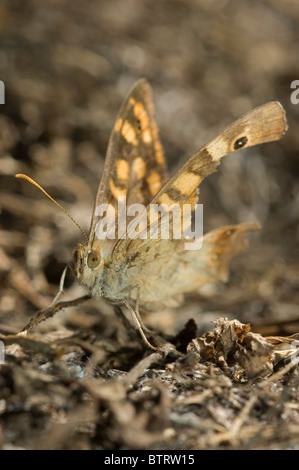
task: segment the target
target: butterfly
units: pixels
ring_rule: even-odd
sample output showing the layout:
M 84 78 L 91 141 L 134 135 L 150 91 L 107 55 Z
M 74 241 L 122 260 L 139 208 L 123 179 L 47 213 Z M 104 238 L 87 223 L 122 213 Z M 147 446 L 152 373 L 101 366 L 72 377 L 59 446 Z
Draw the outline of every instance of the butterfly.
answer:
M 200 250 L 185 250 L 185 239 L 180 218 L 170 225 L 169 238 L 162 237 L 164 217 L 157 213 L 153 223 L 150 217 L 152 206 L 161 205 L 165 215 L 169 215 L 170 222 L 174 222 L 172 208 L 174 204 L 182 209 L 188 204 L 194 212 L 198 199 L 198 187 L 205 177 L 215 172 L 222 158 L 231 153 L 250 146 L 280 139 L 288 127 L 284 110 L 279 102 L 270 102 L 254 109 L 230 125 L 193 155 L 170 179 L 154 115 L 151 87 L 144 78 L 136 83 L 124 102 L 116 119 L 110 138 L 103 172 L 96 197 L 88 240 L 85 245 L 79 244 L 74 254 L 74 269 L 79 283 L 86 288 L 91 297 L 102 298 L 113 304 L 126 307 L 131 314 L 134 323 L 150 348 L 157 349 L 147 341 L 139 313 L 139 308 L 152 311 L 158 310 L 174 302 L 180 303 L 185 293 L 192 292 L 204 283 L 226 281 L 228 276 L 228 264 L 231 259 L 246 248 L 246 234 L 259 228 L 259 223 L 245 223 L 218 228 L 204 235 Z M 120 198 L 125 198 L 126 205 L 139 204 L 144 206 L 142 236 L 136 234 L 136 225 L 132 224 L 132 216 L 125 215 L 127 224 L 122 236 L 104 238 L 98 234 L 103 218 L 114 218 L 113 227 L 118 226 Z M 153 237 L 148 236 L 154 224 L 160 227 Z M 113 207 L 112 213 L 108 211 L 100 212 L 99 207 Z

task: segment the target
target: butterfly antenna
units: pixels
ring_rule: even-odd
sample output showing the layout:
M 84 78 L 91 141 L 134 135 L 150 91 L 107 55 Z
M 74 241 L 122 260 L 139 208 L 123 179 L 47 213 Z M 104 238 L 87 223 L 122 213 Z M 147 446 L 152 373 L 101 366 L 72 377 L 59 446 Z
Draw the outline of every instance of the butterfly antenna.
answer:
M 30 177 L 24 174 L 16 174 L 15 177 L 24 179 L 30 182 L 30 183 L 34 185 L 40 190 L 57 206 L 69 217 L 78 228 L 81 232 L 86 240 L 87 244 L 88 242 L 88 238 L 86 234 L 82 228 L 80 226 L 66 210 L 56 201 L 35 181 Z

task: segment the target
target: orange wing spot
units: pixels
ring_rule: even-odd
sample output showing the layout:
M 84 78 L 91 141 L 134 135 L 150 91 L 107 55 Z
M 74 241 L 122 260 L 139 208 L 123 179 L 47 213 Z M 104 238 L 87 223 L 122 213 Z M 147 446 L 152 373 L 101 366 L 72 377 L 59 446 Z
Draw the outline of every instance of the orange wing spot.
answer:
M 159 140 L 155 140 L 154 146 L 155 152 L 155 156 L 156 160 L 159 165 L 163 165 L 165 164 L 165 160 L 163 151 L 162 146 Z
M 122 196 L 126 196 L 126 189 L 122 189 L 116 186 L 115 185 L 113 180 L 111 179 L 110 178 L 109 184 L 111 192 L 114 198 L 117 199 Z
M 123 121 L 122 118 L 118 118 L 115 123 L 114 127 L 114 131 L 117 132 L 119 132 L 122 126 Z
M 138 144 L 138 142 L 136 138 L 136 133 L 133 127 L 129 122 L 128 120 L 125 120 L 122 127 L 121 133 L 124 138 L 127 142 L 133 144 L 131 145 L 137 146 Z
M 152 135 L 150 127 L 150 120 L 147 112 L 142 102 L 136 102 L 134 106 L 134 114 L 135 116 L 140 122 L 142 132 L 142 136 L 143 142 L 148 144 L 152 142 Z
M 174 188 L 179 191 L 183 194 L 189 194 L 191 190 L 193 192 L 195 188 L 199 185 L 202 180 L 201 176 L 196 174 L 187 172 L 188 173 L 182 173 L 173 184 Z
M 119 159 L 116 164 L 116 170 L 117 178 L 120 180 L 127 180 L 129 176 L 129 165 L 127 161 L 123 159 Z
M 146 173 L 146 164 L 144 160 L 140 157 L 138 157 L 133 161 L 132 168 L 132 169 L 135 175 L 138 179 L 143 179 Z
M 141 124 L 141 128 L 144 130 L 149 128 L 150 127 L 150 123 L 149 118 L 144 106 L 141 102 L 136 102 L 134 106 L 134 113 L 136 118 L 139 119 L 139 120 Z
M 147 178 L 147 182 L 149 186 L 150 191 L 153 196 L 157 194 L 161 187 L 161 179 L 160 175 L 156 172 L 152 172 Z
M 144 143 L 148 144 L 152 142 L 152 137 L 150 129 L 145 129 L 142 133 L 142 138 Z

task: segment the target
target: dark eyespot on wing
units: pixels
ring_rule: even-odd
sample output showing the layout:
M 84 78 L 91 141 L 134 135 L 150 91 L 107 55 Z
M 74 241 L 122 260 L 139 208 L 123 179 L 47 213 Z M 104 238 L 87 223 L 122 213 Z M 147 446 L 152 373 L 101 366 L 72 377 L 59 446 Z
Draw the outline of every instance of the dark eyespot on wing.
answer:
M 234 150 L 238 150 L 242 148 L 247 144 L 248 140 L 246 136 L 243 136 L 239 138 L 234 142 Z

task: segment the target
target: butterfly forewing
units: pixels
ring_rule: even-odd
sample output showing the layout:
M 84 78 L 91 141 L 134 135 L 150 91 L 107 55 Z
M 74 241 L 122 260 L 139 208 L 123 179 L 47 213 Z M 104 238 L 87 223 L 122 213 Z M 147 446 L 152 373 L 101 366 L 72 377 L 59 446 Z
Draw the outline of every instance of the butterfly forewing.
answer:
M 183 209 L 184 204 L 194 197 L 196 189 L 206 176 L 216 171 L 222 157 L 240 149 L 266 142 L 280 139 L 287 127 L 285 112 L 281 105 L 277 102 L 270 102 L 251 111 L 241 118 L 234 122 L 192 156 L 163 187 L 152 200 L 151 204 L 163 205 L 164 210 L 170 210 L 173 205 L 177 204 Z M 131 259 L 136 267 L 153 262 L 160 263 L 159 258 L 184 250 L 183 236 L 179 239 L 174 239 L 172 231 L 168 240 L 160 238 L 154 239 L 149 237 L 152 220 L 149 206 L 147 210 L 147 223 L 145 229 L 148 235 L 146 239 L 141 239 L 140 235 L 129 229 L 126 240 L 119 240 L 114 249 L 112 256 L 118 259 L 118 263 L 122 258 L 126 264 Z M 170 230 L 175 229 L 175 224 L 171 224 L 172 216 L 169 225 Z M 193 252 L 193 256 L 200 256 L 200 249 L 196 252 Z
M 112 240 L 101 240 L 101 243 L 97 243 L 97 225 L 103 215 L 98 209 L 107 204 L 114 208 L 115 232 L 117 236 L 118 209 L 120 198 L 125 199 L 127 206 L 138 203 L 146 206 L 167 180 L 167 169 L 162 147 L 158 133 L 158 128 L 154 118 L 154 111 L 150 86 L 145 79 L 140 79 L 133 88 L 124 102 L 118 115 L 109 141 L 105 164 L 95 203 L 90 233 L 89 248 L 94 247 L 95 243 L 98 250 L 104 252 L 110 246 L 114 244 Z

